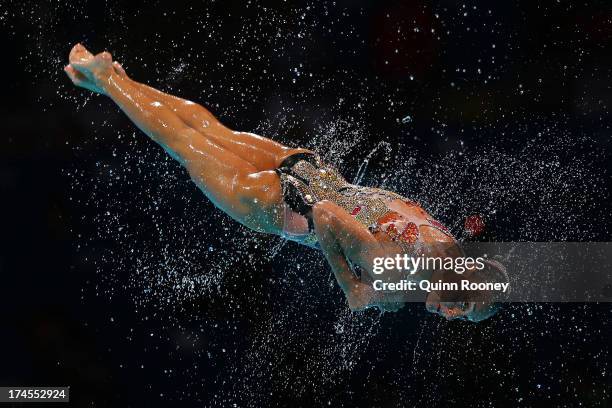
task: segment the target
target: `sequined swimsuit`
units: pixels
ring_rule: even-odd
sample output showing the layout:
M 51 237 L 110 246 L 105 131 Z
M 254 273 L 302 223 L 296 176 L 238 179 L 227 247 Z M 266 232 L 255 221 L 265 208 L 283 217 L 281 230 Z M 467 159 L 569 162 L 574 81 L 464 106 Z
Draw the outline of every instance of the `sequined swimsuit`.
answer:
M 311 153 L 299 153 L 287 157 L 276 171 L 281 180 L 284 200 L 290 211 L 305 217 L 308 223 L 307 233 L 297 234 L 285 223 L 286 237 L 311 246 L 317 246 L 317 239 L 314 229 L 312 217 L 312 206 L 319 201 L 326 200 L 333 202 L 345 210 L 373 233 L 382 232 L 390 239 L 407 247 L 412 245 L 418 240 L 421 226 L 425 225 L 437 229 L 446 235 L 450 235 L 446 227 L 435 220 L 425 217 L 427 224 L 423 223 L 423 217 L 400 213 L 389 208 L 389 204 L 398 199 L 409 206 L 416 207 L 422 214 L 426 214 L 417 204 L 397 194 L 376 188 L 363 187 L 350 184 L 333 168 L 323 163 L 318 156 Z

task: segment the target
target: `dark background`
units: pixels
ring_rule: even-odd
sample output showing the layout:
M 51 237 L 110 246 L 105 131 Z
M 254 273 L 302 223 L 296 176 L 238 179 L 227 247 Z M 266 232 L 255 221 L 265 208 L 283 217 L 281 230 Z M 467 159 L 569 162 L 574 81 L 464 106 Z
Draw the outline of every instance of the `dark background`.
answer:
M 486 240 L 609 241 L 611 220 L 609 208 L 612 11 L 606 2 L 411 2 L 338 1 L 332 2 L 159 1 L 3 2 L 0 8 L 4 84 L 0 123 L 0 204 L 3 216 L 0 243 L 1 385 L 71 385 L 72 406 L 534 406 L 610 406 L 610 305 L 509 305 L 491 320 L 476 325 L 444 321 L 415 304 L 385 316 L 373 311 L 351 315 L 320 254 L 247 231 L 226 218 L 199 194 L 184 172 L 149 141 L 106 99 L 73 87 L 62 72 L 70 47 L 79 40 L 95 52 L 109 49 L 134 78 L 206 105 L 231 127 L 260 133 L 290 145 L 316 148 L 351 178 L 372 152 L 364 184 L 386 186 L 420 201 L 459 235 L 464 216 L 479 213 L 487 220 Z

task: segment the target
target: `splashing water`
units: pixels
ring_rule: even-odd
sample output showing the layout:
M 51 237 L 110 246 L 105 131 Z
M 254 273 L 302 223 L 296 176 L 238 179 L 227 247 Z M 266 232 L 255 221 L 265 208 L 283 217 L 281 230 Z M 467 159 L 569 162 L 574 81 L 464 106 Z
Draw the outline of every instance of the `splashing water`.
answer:
M 353 184 L 360 184 L 367 171 L 368 166 L 374 155 L 383 147 L 386 154 L 391 154 L 392 150 L 391 145 L 387 142 L 380 142 L 375 148 L 371 150 L 369 154 L 364 158 L 361 164 L 353 181 Z
M 278 238 L 254 233 L 240 226 L 216 209 L 191 185 L 184 171 L 152 146 L 137 147 L 124 139 L 125 154 L 118 153 L 118 163 L 98 163 L 95 174 L 73 170 L 74 187 L 91 189 L 90 200 L 79 204 L 99 208 L 94 221 L 97 231 L 95 239 L 116 243 L 105 253 L 93 258 L 87 252 L 87 241 L 81 242 L 81 252 L 88 255 L 84 262 L 94 262 L 99 270 L 98 294 L 111 298 L 118 292 L 128 290 L 139 314 L 163 309 L 165 318 L 180 325 L 194 312 L 193 318 L 202 319 L 199 303 L 214 304 L 221 302 L 230 323 L 246 319 L 245 303 L 258 318 L 246 345 L 246 357 L 229 369 L 234 379 L 226 401 L 247 398 L 252 406 L 267 401 L 251 388 L 256 382 L 259 390 L 283 388 L 286 377 L 294 379 L 293 391 L 297 396 L 305 395 L 314 388 L 324 391 L 359 368 L 372 341 L 379 341 L 382 315 L 376 312 L 350 313 L 322 255 Z M 420 202 L 436 216 L 457 228 L 463 215 L 477 211 L 491 218 L 507 216 L 508 211 L 517 212 L 521 222 L 504 234 L 511 239 L 588 239 L 590 225 L 565 202 L 588 207 L 595 196 L 601 194 L 599 177 L 589 176 L 589 164 L 578 160 L 562 165 L 554 153 L 566 146 L 534 145 L 512 154 L 490 147 L 475 151 L 447 152 L 435 160 L 390 153 L 407 151 L 407 147 L 381 142 L 364 156 L 354 181 L 392 190 Z M 445 326 L 436 316 L 410 323 L 419 337 L 410 350 L 413 366 L 407 371 L 399 367 L 390 372 L 409 373 L 416 378 L 426 373 L 419 366 L 425 355 L 440 367 L 445 366 L 445 357 L 462 348 L 476 332 L 470 327 Z M 320 152 L 324 159 L 342 168 L 350 155 L 355 155 L 368 135 L 357 122 L 340 121 L 319 124 L 319 131 L 307 146 Z M 290 123 L 281 120 L 277 123 L 262 124 L 263 133 L 282 134 Z M 134 174 L 138 174 L 147 189 L 127 192 L 122 186 L 133 183 Z M 554 227 L 562 222 L 573 224 L 571 235 Z M 506 330 L 516 337 L 513 327 L 504 329 L 502 320 L 490 330 Z M 291 354 L 300 351 L 300 368 L 293 366 Z M 202 350 L 194 352 L 203 359 L 215 360 Z M 444 351 L 438 348 L 438 338 L 446 338 Z M 201 246 L 199 237 L 205 234 L 209 245 Z M 201 333 L 193 332 L 193 342 L 201 341 Z M 515 306 L 509 309 L 513 315 L 524 313 Z M 420 305 L 408 305 L 407 310 L 421 310 Z M 435 385 L 428 384 L 429 392 L 435 394 Z M 382 151 L 388 160 L 376 160 Z M 321 316 L 315 324 L 311 319 L 312 315 Z M 138 226 L 128 220 L 140 219 Z M 183 213 L 177 215 L 176 208 L 183 208 Z M 541 311 L 545 306 L 530 306 Z

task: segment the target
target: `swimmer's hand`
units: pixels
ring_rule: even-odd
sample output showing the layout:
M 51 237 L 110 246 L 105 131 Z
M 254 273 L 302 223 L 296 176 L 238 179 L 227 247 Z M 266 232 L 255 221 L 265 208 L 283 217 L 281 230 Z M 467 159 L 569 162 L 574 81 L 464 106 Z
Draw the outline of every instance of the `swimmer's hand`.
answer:
M 362 311 L 368 309 L 375 308 L 385 312 L 396 312 L 404 306 L 404 302 L 393 301 L 392 294 L 388 294 L 380 291 L 375 291 L 370 284 L 360 283 L 352 289 L 347 297 L 349 308 L 353 311 Z
M 366 286 L 360 283 L 353 287 L 351 291 L 346 294 L 349 307 L 352 311 L 358 311 L 365 310 L 370 304 L 371 299 L 373 294 Z
M 72 49 L 69 55 L 69 63 L 64 69 L 70 79 L 76 86 L 87 89 L 96 93 L 105 94 L 104 87 L 108 81 L 112 74 L 125 75 L 125 72 L 118 63 L 113 63 L 111 54 L 107 52 L 100 53 L 95 56 L 91 53 L 81 44 L 76 44 Z
M 464 294 L 458 295 L 453 292 L 445 292 L 431 291 L 427 297 L 426 302 L 426 308 L 429 312 L 443 316 L 448 320 L 460 319 L 478 322 L 485 320 L 494 315 L 500 309 L 500 304 L 493 302 L 492 293 L 485 291 L 475 292 L 467 296 Z M 487 260 L 486 263 L 487 267 L 482 271 L 474 270 L 466 272 L 462 277 L 474 282 L 497 281 L 507 281 L 507 277 L 505 267 L 497 261 Z M 443 274 L 439 274 L 434 280 L 449 281 L 448 277 Z M 457 276 L 450 273 L 451 277 L 457 278 Z M 458 296 L 459 299 L 453 299 Z

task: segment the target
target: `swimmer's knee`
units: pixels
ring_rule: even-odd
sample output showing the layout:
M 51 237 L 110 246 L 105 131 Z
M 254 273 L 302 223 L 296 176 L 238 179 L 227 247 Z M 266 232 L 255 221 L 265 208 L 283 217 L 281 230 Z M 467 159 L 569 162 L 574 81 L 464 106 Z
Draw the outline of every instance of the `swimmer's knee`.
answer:
M 317 202 L 313 205 L 312 210 L 313 219 L 316 226 L 316 222 L 329 224 L 333 218 L 333 210 L 334 204 L 329 201 L 325 200 Z
M 344 231 L 343 222 L 339 216 L 338 211 L 339 210 L 343 211 L 338 205 L 330 201 L 324 200 L 313 205 L 312 210 L 312 216 L 315 232 L 319 237 L 321 239 L 325 237 L 334 241 L 338 240 L 340 232 Z
M 326 201 L 322 201 L 314 204 L 312 208 L 312 216 L 314 227 L 315 232 L 319 237 L 319 239 L 324 239 L 327 237 L 331 237 L 331 225 L 333 221 L 333 216 L 329 209 Z

